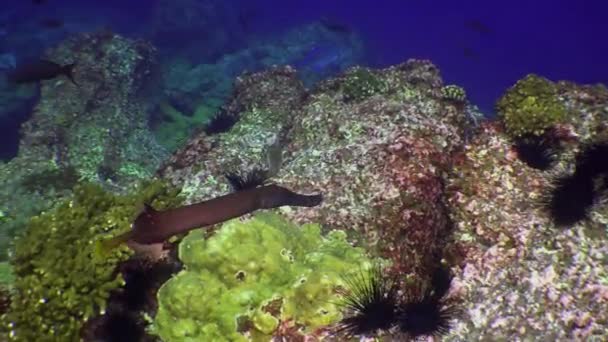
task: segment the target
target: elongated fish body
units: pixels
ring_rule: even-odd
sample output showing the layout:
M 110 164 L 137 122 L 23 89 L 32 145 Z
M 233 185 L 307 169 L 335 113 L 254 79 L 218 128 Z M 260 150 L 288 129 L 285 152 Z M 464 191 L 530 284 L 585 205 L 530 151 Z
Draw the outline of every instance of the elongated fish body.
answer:
M 223 222 L 261 209 L 268 209 L 286 206 L 314 207 L 320 204 L 323 198 L 322 194 L 310 195 L 305 195 L 293 192 L 285 188 L 275 185 L 267 185 L 259 187 L 235 192 L 209 200 L 162 211 L 158 211 L 147 204 L 144 209 L 133 222 L 132 229 L 120 235 L 101 241 L 97 241 L 96 251 L 101 255 L 118 246 L 129 241 L 139 244 L 146 245 L 162 243 L 174 235 L 185 233 L 196 228 L 200 228 Z
M 68 77 L 75 85 L 76 83 L 73 78 L 72 71 L 75 65 L 74 63 L 62 66 L 54 62 L 43 60 L 33 63 L 25 64 L 18 67 L 7 76 L 10 82 L 18 84 L 37 82 L 43 80 L 48 80 L 53 79 L 61 75 Z
M 287 205 L 291 206 L 312 207 L 320 204 L 322 200 L 322 195 L 302 195 L 276 185 L 269 185 L 237 192 L 222 196 L 206 201 L 163 211 L 157 211 L 148 206 L 136 219 L 130 232 L 128 238 L 138 243 L 145 244 L 160 243 L 175 235 L 187 232 L 195 228 L 208 226 L 226 221 L 260 209 L 269 209 Z

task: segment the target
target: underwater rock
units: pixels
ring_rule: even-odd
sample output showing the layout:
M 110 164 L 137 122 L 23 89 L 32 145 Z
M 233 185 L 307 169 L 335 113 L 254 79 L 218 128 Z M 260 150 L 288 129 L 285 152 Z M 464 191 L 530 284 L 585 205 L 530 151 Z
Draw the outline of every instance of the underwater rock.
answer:
M 540 136 L 546 131 L 557 124 L 565 124 L 572 120 L 573 112 L 569 111 L 564 104 L 558 97 L 558 89 L 556 85 L 548 79 L 531 74 L 517 82 L 517 83 L 507 90 L 497 103 L 497 109 L 499 117 L 507 133 L 512 137 L 517 138 L 527 135 L 533 135 Z
M 393 260 L 391 271 L 398 273 L 411 273 L 423 279 L 427 276 L 425 270 L 436 262 L 442 248 L 442 241 L 449 232 L 451 225 L 442 202 L 443 190 L 443 174 L 449 170 L 450 157 L 464 142 L 466 119 L 463 109 L 451 104 L 441 98 L 442 82 L 435 66 L 429 62 L 412 60 L 400 65 L 381 70 L 353 69 L 334 79 L 322 82 L 310 95 L 296 113 L 289 143 L 286 147 L 285 168 L 278 174 L 277 182 L 300 188 L 323 188 L 327 194 L 326 200 L 319 208 L 288 213 L 291 218 L 303 222 L 313 220 L 360 235 L 359 242 L 371 246 L 378 246 L 383 256 Z
M 606 337 L 605 322 L 608 318 L 605 308 L 608 303 L 608 288 L 603 284 L 608 274 L 603 256 L 608 252 L 605 227 L 608 220 L 608 208 L 603 200 L 597 199 L 585 220 L 557 229 L 555 224 L 564 220 L 560 217 L 554 222 L 551 211 L 545 209 L 551 196 L 563 196 L 568 189 L 555 190 L 561 177 L 581 174 L 580 166 L 575 167 L 580 152 L 595 142 L 605 141 L 607 134 L 605 122 L 608 117 L 608 91 L 605 87 L 579 85 L 568 82 L 558 82 L 553 85 L 556 97 L 547 101 L 577 114 L 565 125 L 555 125 L 548 133 L 552 139 L 560 142 L 561 150 L 550 169 L 542 170 L 531 167 L 518 157 L 519 152 L 513 144 L 511 133 L 507 134 L 501 122 L 484 123 L 478 133 L 456 159 L 446 185 L 446 195 L 451 217 L 455 223 L 454 240 L 444 255 L 458 264 L 463 271 L 456 277 L 469 319 L 456 323 L 452 340 L 470 339 L 476 340 L 519 337 L 524 339 L 581 340 Z M 520 305 L 524 300 L 536 305 Z M 496 302 L 491 298 L 506 298 Z M 573 197 L 581 195 L 574 193 L 566 196 Z M 526 326 L 525 330 L 512 328 Z
M 235 89 L 230 100 L 221 109 L 222 114 L 238 118 L 234 126 L 226 133 L 208 135 L 203 131 L 193 135 L 185 145 L 174 153 L 156 173 L 160 176 L 185 189 L 190 195 L 189 200 L 196 201 L 223 194 L 230 190 L 230 184 L 223 178 L 225 173 L 235 171 L 247 171 L 257 166 L 261 169 L 266 169 L 266 153 L 275 142 L 280 144 L 290 126 L 293 112 L 303 100 L 305 93 L 304 87 L 297 78 L 295 70 L 289 67 L 277 67 L 267 71 L 243 75 L 235 80 Z
M 220 171 L 249 170 L 264 164 L 266 150 L 262 141 L 272 140 L 281 131 L 282 164 L 272 181 L 299 191 L 324 189 L 324 203 L 318 207 L 294 210 L 287 207 L 278 211 L 298 223 L 315 222 L 352 233 L 356 243 L 376 251 L 393 262 L 389 272 L 430 280 L 429 269 L 441 259 L 456 270 L 452 293 L 464 301 L 463 315 L 444 340 L 482 339 L 515 336 L 526 338 L 549 336 L 556 339 L 575 339 L 606 335 L 600 324 L 608 319 L 605 309 L 608 290 L 601 281 L 608 276 L 602 256 L 608 253 L 604 228 L 608 213 L 603 199 L 596 202 L 587 219 L 571 228 L 556 231 L 544 207 L 543 198 L 556 174 L 573 172 L 577 152 L 587 145 L 608 138 L 608 90 L 601 86 L 584 86 L 558 81 L 553 86 L 554 102 L 577 114 L 570 122 L 555 125 L 547 134 L 560 142 L 560 153 L 555 155 L 555 165 L 547 171 L 531 168 L 519 159 L 512 140 L 500 122 L 483 121 L 462 96 L 456 101 L 447 95 L 438 69 L 428 61 L 413 60 L 382 70 L 347 71 L 339 77 L 321 82 L 305 96 L 287 96 L 277 87 L 260 87 L 258 82 L 251 82 L 241 91 L 269 101 L 258 102 L 253 109 L 235 100 L 228 108 L 242 119 L 229 131 L 213 137 L 198 134 L 159 171 L 160 175 L 187 189 L 188 202 L 230 189 L 228 182 L 218 176 Z M 262 124 L 258 139 L 252 139 L 256 129 L 240 130 L 244 120 L 255 126 L 255 122 L 279 122 L 282 128 L 265 135 L 272 125 Z M 289 108 L 289 116 L 273 116 L 277 108 Z M 531 297 L 539 306 L 524 306 L 517 304 Z M 276 80 L 276 73 L 257 73 L 258 77 Z M 594 179 L 597 187 L 605 187 L 606 177 Z M 565 304 L 573 315 L 563 315 Z M 234 99 L 244 99 L 248 96 L 234 95 Z M 513 330 L 523 325 L 527 330 Z M 563 326 L 576 327 L 564 331 Z M 494 298 L 506 298 L 497 303 Z
M 53 159 L 59 165 L 72 165 L 84 179 L 95 181 L 99 179 L 99 169 L 104 168 L 104 174 L 108 174 L 108 168 L 113 171 L 112 181 L 119 187 L 127 185 L 134 180 L 149 176 L 158 165 L 166 152 L 156 144 L 147 127 L 147 116 L 149 91 L 155 87 L 153 76 L 156 72 L 155 49 L 145 42 L 129 40 L 106 31 L 89 34 L 82 34 L 69 39 L 48 53 L 48 57 L 60 64 L 76 63 L 74 75 L 78 85 L 62 80 L 43 83 L 40 100 L 31 119 L 23 125 L 20 149 L 22 157 L 30 159 Z
M 31 117 L 20 128 L 21 137 L 17 156 L 0 167 L 0 209 L 11 218 L 2 224 L 2 233 L 12 237 L 22 228 L 29 217 L 38 213 L 57 200 L 69 194 L 77 179 L 101 182 L 115 190 L 121 190 L 136 181 L 150 176 L 168 153 L 156 143 L 147 126 L 147 113 L 151 91 L 155 91 L 154 76 L 156 71 L 155 50 L 149 44 L 124 38 L 106 31 L 74 36 L 48 52 L 45 57 L 61 65 L 76 63 L 73 74 L 79 85 L 72 84 L 66 77 L 42 82 L 40 99 L 34 107 Z M 5 258 L 6 242 L 2 239 L 0 260 Z
M 225 102 L 230 100 L 229 96 L 234 86 L 234 79 L 244 72 L 255 72 L 267 69 L 277 65 L 291 65 L 296 67 L 299 77 L 307 87 L 318 81 L 337 74 L 362 59 L 363 51 L 361 38 L 355 34 L 335 34 L 318 23 L 308 25 L 298 26 L 282 35 L 256 39 L 231 52 L 222 51 L 222 55 L 213 59 L 199 57 L 206 54 L 197 54 L 195 60 L 190 53 L 173 53 L 171 58 L 163 62 L 162 71 L 164 82 L 163 87 L 164 97 L 155 120 L 155 133 L 161 143 L 173 150 L 191 134 L 194 127 L 201 127 L 210 118 L 207 111 L 201 112 L 200 107 L 207 107 L 215 111 Z M 163 102 L 169 103 L 175 110 L 167 110 Z M 212 49 L 206 41 L 202 46 Z M 189 45 L 197 45 L 195 41 L 188 41 Z
M 418 272 L 424 278 L 424 270 L 435 263 L 442 248 L 440 242 L 452 226 L 441 203 L 443 174 L 448 170 L 451 153 L 461 146 L 467 121 L 463 108 L 444 101 L 441 95 L 442 82 L 435 67 L 427 62 L 411 61 L 402 65 L 378 71 L 361 70 L 384 86 L 367 89 L 367 83 L 351 71 L 338 78 L 323 82 L 310 94 L 305 94 L 292 68 L 278 68 L 237 78 L 232 102 L 225 106 L 227 111 L 240 116 L 240 121 L 227 133 L 209 137 L 202 133 L 192 138 L 186 147 L 175 153 L 158 173 L 162 177 L 185 189 L 190 203 L 229 190 L 229 183 L 220 175 L 235 170 L 250 170 L 257 167 L 265 169 L 268 149 L 278 140 L 282 146 L 282 166 L 273 180 L 305 192 L 323 188 L 329 199 L 316 209 L 283 210 L 287 216 L 299 222 L 322 222 L 326 225 L 362 234 L 359 242 L 374 246 L 380 240 L 391 241 L 383 246 L 383 256 L 393 258 L 393 272 Z M 344 93 L 348 88 L 364 90 L 365 94 L 356 101 L 346 101 Z

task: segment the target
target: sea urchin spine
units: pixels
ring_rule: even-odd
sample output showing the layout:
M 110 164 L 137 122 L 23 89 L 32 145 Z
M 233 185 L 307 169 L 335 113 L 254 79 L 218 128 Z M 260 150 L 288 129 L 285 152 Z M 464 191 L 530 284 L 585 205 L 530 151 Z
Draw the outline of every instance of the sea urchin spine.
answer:
M 342 319 L 338 325 L 338 333 L 348 336 L 361 335 L 374 335 L 393 328 L 398 318 L 397 313 L 399 304 L 398 283 L 396 279 L 384 276 L 380 265 L 375 264 L 367 271 L 360 271 L 354 274 L 344 277 L 347 287 L 343 295 L 343 301 L 342 305 L 349 311 L 348 315 Z

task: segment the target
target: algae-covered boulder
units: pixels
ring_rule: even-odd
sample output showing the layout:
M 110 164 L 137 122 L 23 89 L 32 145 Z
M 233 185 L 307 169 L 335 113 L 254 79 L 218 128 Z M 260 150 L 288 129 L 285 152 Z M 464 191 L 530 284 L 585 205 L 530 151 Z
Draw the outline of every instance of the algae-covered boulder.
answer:
M 183 188 L 189 202 L 194 202 L 216 194 L 223 194 L 230 187 L 222 175 L 228 170 L 249 170 L 269 166 L 271 146 L 280 145 L 282 161 L 274 181 L 291 189 L 307 192 L 323 191 L 323 203 L 315 208 L 282 209 L 282 213 L 297 223 L 319 222 L 324 226 L 347 231 L 360 243 L 371 248 L 379 247 L 381 255 L 393 261 L 391 270 L 400 274 L 410 273 L 419 278 L 428 278 L 428 269 L 434 266 L 450 228 L 447 211 L 441 200 L 443 176 L 450 171 L 451 156 L 459 150 L 474 131 L 473 123 L 480 119 L 471 107 L 446 96 L 438 69 L 428 61 L 413 60 L 382 70 L 355 68 L 336 78 L 323 82 L 310 92 L 300 92 L 295 73 L 286 68 L 277 68 L 243 77 L 229 107 L 240 119 L 228 132 L 210 136 L 203 133 L 193 136 L 186 146 L 175 153 L 159 172 L 160 176 Z
M 22 127 L 18 159 L 31 163 L 52 160 L 60 167 L 74 166 L 80 176 L 89 181 L 109 181 L 123 187 L 150 176 L 166 155 L 166 151 L 156 143 L 148 127 L 148 111 L 155 102 L 157 87 L 158 64 L 156 58 L 156 49 L 148 43 L 129 39 L 107 31 L 74 35 L 49 51 L 45 57 L 59 64 L 76 63 L 74 78 L 78 85 L 60 78 L 51 82 L 42 82 L 40 100 L 36 105 L 31 117 Z
M 571 116 L 562 102 L 558 97 L 558 87 L 552 82 L 545 78 L 531 74 L 520 80 L 506 92 L 504 96 L 498 101 L 497 106 L 498 114 L 505 127 L 508 134 L 513 137 L 520 137 L 526 135 L 541 135 L 549 128 L 556 124 L 568 122 Z
M 115 190 L 126 189 L 132 184 L 140 180 L 149 178 L 166 155 L 165 149 L 158 145 L 148 127 L 148 109 L 154 102 L 155 77 L 157 65 L 155 48 L 147 43 L 130 39 L 105 31 L 75 35 L 50 50 L 42 57 L 63 65 L 75 63 L 74 78 L 78 86 L 64 77 L 43 81 L 40 88 L 40 97 L 27 121 L 21 126 L 18 156 L 5 163 L 0 164 L 0 209 L 5 215 L 0 220 L 0 261 L 6 260 L 11 239 L 23 230 L 28 219 L 51 207 L 57 200 L 69 196 L 74 185 L 80 180 L 103 183 Z
M 165 341 L 240 341 L 249 338 L 256 340 L 268 340 L 283 321 L 306 332 L 337 322 L 341 317 L 336 288 L 343 285 L 343 274 L 366 267 L 371 263 L 362 250 L 347 243 L 345 232 L 335 230 L 323 237 L 318 224 L 308 224 L 298 227 L 276 214 L 264 213 L 246 221 L 236 220 L 229 221 L 212 237 L 205 239 L 202 231 L 196 231 L 188 235 L 180 244 L 179 255 L 185 266 L 184 270 L 165 284 L 159 291 L 159 309 L 154 321 L 153 330 Z

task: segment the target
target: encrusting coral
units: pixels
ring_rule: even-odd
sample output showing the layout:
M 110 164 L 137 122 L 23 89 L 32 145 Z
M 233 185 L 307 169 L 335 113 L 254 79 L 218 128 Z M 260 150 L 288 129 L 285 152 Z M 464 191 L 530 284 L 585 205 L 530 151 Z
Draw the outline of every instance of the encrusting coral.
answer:
M 308 224 L 298 227 L 276 214 L 262 213 L 246 221 L 232 220 L 223 225 L 212 237 L 205 240 L 203 230 L 191 232 L 179 245 L 179 256 L 184 264 L 184 270 L 162 286 L 158 293 L 159 309 L 151 329 L 165 341 L 245 341 L 248 337 L 256 341 L 266 341 L 274 334 L 293 332 L 312 333 L 317 329 L 339 321 L 341 317 L 336 288 L 345 286 L 343 277 L 345 273 L 372 265 L 363 250 L 350 245 L 343 231 L 334 230 L 322 237 L 318 224 Z

